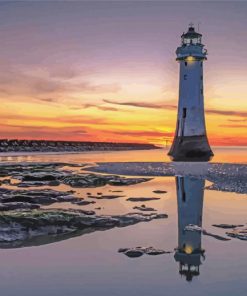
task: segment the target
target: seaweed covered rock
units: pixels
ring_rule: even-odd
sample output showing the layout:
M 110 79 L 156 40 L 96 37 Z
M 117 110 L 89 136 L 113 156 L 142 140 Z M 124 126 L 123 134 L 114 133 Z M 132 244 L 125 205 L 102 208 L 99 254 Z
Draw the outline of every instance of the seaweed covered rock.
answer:
M 81 199 L 77 201 L 73 201 L 72 204 L 83 206 L 91 204 L 95 204 L 97 202 L 93 201 L 89 201 Z
M 241 224 L 242 225 L 238 224 L 213 224 L 212 226 L 219 228 L 227 229 L 231 229 L 239 227 L 243 227 L 245 225 Z
M 123 195 L 110 195 L 112 194 L 105 195 L 101 194 L 103 195 L 95 195 L 97 196 L 93 195 L 90 195 L 88 196 L 89 198 L 101 200 L 105 199 L 112 200 L 110 199 L 115 199 L 120 198 L 125 196 Z
M 100 216 L 96 215 L 94 211 L 73 210 L 60 210 L 54 209 L 50 210 L 40 209 L 38 210 L 30 210 L 2 212 L 0 214 L 0 247 L 22 246 L 26 244 L 26 241 L 29 241 L 29 245 L 32 245 L 32 240 L 38 237 L 45 236 L 47 238 L 44 241 L 49 241 L 47 237 L 57 235 L 68 234 L 75 232 L 82 234 L 96 231 L 110 229 L 114 227 L 123 227 L 142 222 L 147 222 L 156 219 L 162 219 L 168 216 L 164 214 L 153 214 L 131 213 L 123 215 L 112 215 L 114 216 L 104 215 Z M 15 243 L 19 240 L 18 244 Z
M 142 211 L 157 211 L 157 210 L 151 207 L 147 207 L 144 205 L 140 205 L 142 206 L 136 206 L 132 208 L 135 209 Z
M 160 194 L 164 194 L 168 192 L 164 190 L 163 190 L 154 190 L 153 193 Z
M 12 203 L 14 202 L 19 203 L 44 204 L 51 204 L 57 202 L 70 202 L 80 200 L 69 193 L 67 192 L 57 191 L 50 189 L 46 189 L 24 190 L 13 190 L 5 188 L 0 188 L 0 203 L 4 204 L 7 203 Z
M 108 184 L 108 185 L 117 186 L 127 186 L 136 184 L 144 182 L 151 180 L 150 178 L 128 178 L 120 176 L 114 175 L 109 175 L 89 174 L 74 174 L 61 178 L 61 182 L 72 187 L 77 188 L 91 188 L 104 186 Z
M 136 202 L 140 202 L 149 201 L 158 200 L 161 198 L 155 197 L 131 197 L 127 199 L 127 201 Z
M 242 240 L 247 241 L 247 228 L 236 228 L 234 229 L 230 232 L 225 233 L 227 234 L 227 236 L 234 238 L 236 238 Z
M 223 237 L 223 236 L 211 233 L 201 227 L 197 225 L 191 224 L 187 225 L 184 229 L 184 231 L 198 232 L 203 234 L 204 235 L 212 237 L 218 240 L 224 241 L 228 241 L 231 239 L 227 238 Z
M 169 254 L 173 252 L 169 251 L 166 251 L 161 249 L 157 249 L 153 247 L 137 247 L 133 248 L 121 248 L 117 251 L 120 253 L 122 253 L 126 255 L 127 257 L 134 258 L 140 257 L 145 254 L 148 255 L 157 256 L 155 255 Z
M 0 205 L 0 211 L 9 211 L 13 210 L 30 209 L 36 209 L 40 208 L 40 206 L 36 204 L 34 204 L 27 202 L 9 202 L 2 204 L 1 202 Z

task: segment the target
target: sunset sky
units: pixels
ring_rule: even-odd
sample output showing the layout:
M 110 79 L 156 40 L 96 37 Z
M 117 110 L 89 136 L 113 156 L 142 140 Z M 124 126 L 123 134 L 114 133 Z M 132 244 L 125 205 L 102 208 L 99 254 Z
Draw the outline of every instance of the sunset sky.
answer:
M 212 145 L 247 145 L 247 34 L 247 2 L 212 2 L 198 1 L 194 2 L 118 1 L 114 2 L 34 1 L 20 2 L 0 1 L 0 97 L 1 109 L 0 138 L 130 142 L 147 142 L 162 145 L 166 139 L 171 141 L 175 130 L 177 100 L 178 96 L 178 64 L 175 60 L 175 51 L 180 42 L 180 35 L 187 30 L 189 23 L 200 24 L 200 31 L 209 54 L 204 66 L 204 90 L 208 139 Z

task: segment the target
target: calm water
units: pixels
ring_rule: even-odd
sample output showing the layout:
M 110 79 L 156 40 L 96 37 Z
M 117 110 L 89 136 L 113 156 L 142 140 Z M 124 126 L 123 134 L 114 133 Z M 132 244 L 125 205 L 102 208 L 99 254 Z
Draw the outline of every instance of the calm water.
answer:
M 167 162 L 171 160 L 167 155 L 168 149 L 158 149 L 156 150 L 128 151 L 104 152 L 92 152 L 69 154 L 45 154 L 39 155 L 34 153 L 33 155 L 22 153 L 25 155 L 16 155 L 15 153 L 11 153 L 5 154 L 1 153 L 0 162 L 6 161 L 21 162 L 29 161 L 48 162 L 67 162 L 71 163 L 92 162 L 124 162 L 139 161 L 160 162 L 162 161 Z M 212 162 L 219 162 L 242 163 L 247 163 L 247 147 L 213 147 L 214 155 Z
M 178 177 L 158 177 L 148 182 L 130 186 L 121 187 L 126 197 L 113 200 L 107 200 L 97 201 L 96 205 L 102 207 L 96 214 L 120 214 L 133 212 L 132 206 L 138 205 L 125 200 L 127 197 L 154 196 L 153 190 L 167 190 L 166 194 L 159 195 L 160 200 L 146 202 L 146 206 L 152 206 L 160 212 L 168 214 L 168 219 L 155 220 L 127 227 L 92 233 L 49 244 L 42 244 L 38 246 L 15 249 L 0 249 L 0 279 L 1 295 L 7 296 L 76 295 L 94 296 L 99 295 L 129 296 L 150 295 L 154 296 L 193 295 L 229 295 L 242 296 L 246 295 L 247 285 L 246 279 L 247 261 L 247 242 L 232 238 L 228 241 L 221 241 L 211 237 L 192 232 L 183 232 L 184 226 L 191 223 L 200 225 L 209 232 L 227 237 L 224 229 L 213 227 L 212 224 L 226 223 L 231 224 L 246 224 L 247 204 L 247 196 L 243 194 L 215 191 L 204 189 L 210 182 L 185 176 Z M 119 161 L 161 161 L 162 157 L 167 160 L 163 150 L 154 151 L 75 154 L 71 155 L 48 155 L 12 158 L 2 158 L 2 161 L 51 161 L 74 162 Z M 119 247 L 151 246 L 174 252 L 157 256 L 145 256 L 138 258 L 130 258 L 118 252 Z M 214 161 L 219 162 L 246 162 L 246 149 L 218 149 Z M 78 196 L 85 197 L 86 192 L 96 193 L 97 192 L 108 193 L 113 187 L 107 186 L 95 189 L 77 189 Z M 95 205 L 89 205 L 82 209 L 94 209 Z M 72 205 L 64 203 L 61 207 L 68 208 Z M 70 187 L 62 187 L 58 190 L 68 190 Z M 188 272 L 188 264 L 192 266 Z

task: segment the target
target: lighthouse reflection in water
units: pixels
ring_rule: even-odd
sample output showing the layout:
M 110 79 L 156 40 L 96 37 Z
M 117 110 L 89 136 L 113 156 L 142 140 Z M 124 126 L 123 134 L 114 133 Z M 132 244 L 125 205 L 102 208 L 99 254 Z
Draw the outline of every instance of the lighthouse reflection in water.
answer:
M 178 245 L 174 256 L 175 260 L 179 263 L 179 273 L 186 278 L 187 281 L 191 281 L 194 276 L 198 276 L 200 273 L 200 266 L 202 263 L 202 259 L 204 259 L 204 251 L 201 245 L 201 231 L 189 231 L 185 229 L 188 225 L 192 224 L 201 227 L 202 223 L 203 200 L 205 180 L 194 177 L 188 176 L 177 176 L 176 179 L 177 201 L 178 217 Z

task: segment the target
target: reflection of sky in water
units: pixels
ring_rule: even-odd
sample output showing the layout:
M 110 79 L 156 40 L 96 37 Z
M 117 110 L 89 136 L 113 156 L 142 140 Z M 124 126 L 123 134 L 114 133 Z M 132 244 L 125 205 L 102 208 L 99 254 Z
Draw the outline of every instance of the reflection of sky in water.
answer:
M 28 153 L 27 155 L 23 154 L 18 156 L 14 153 L 10 154 L 1 153 L 0 161 L 5 162 L 5 161 L 14 162 L 36 161 L 43 162 L 61 162 L 61 158 L 63 162 L 77 163 L 84 162 L 107 162 L 112 161 L 117 162 L 126 161 L 148 161 L 152 162 L 163 161 L 170 161 L 170 159 L 167 155 L 168 149 L 158 149 L 156 150 L 129 151 L 103 152 L 92 152 L 69 154 L 62 154 L 62 158 L 58 153 L 54 153 L 39 155 L 34 153 L 32 154 Z M 211 162 L 222 162 L 247 163 L 247 147 L 213 147 L 214 156 Z
M 153 190 L 166 190 L 167 194 L 159 194 L 160 200 L 145 202 L 146 206 L 152 206 L 160 212 L 169 214 L 168 219 L 156 220 L 146 223 L 141 223 L 128 227 L 96 232 L 49 244 L 25 248 L 0 250 L 1 267 L 0 272 L 0 284 L 3 295 L 35 295 L 58 295 L 125 295 L 217 295 L 245 295 L 246 285 L 246 242 L 235 239 L 228 241 L 220 241 L 196 232 L 183 232 L 185 224 L 197 224 L 210 232 L 225 236 L 226 229 L 214 228 L 212 224 L 228 223 L 233 224 L 246 224 L 247 196 L 233 193 L 209 190 L 204 190 L 204 186 L 210 185 L 208 181 L 201 180 L 186 176 L 178 177 L 158 177 L 148 182 L 135 185 L 121 187 L 126 197 L 113 200 L 97 201 L 96 205 L 86 206 L 87 210 L 99 206 L 103 207 L 97 214 L 122 214 L 133 211 L 132 207 L 137 204 L 126 201 L 127 197 L 154 196 Z M 175 250 L 174 254 L 168 254 L 157 256 L 144 256 L 140 258 L 131 259 L 117 252 L 120 247 L 152 246 L 169 251 Z M 79 189 L 78 193 L 83 197 L 86 192 L 98 192 L 107 193 L 112 187 L 106 186 L 101 188 Z M 180 274 L 193 281 L 188 283 Z M 64 203 L 64 208 L 72 205 Z M 70 157 L 79 157 L 75 155 Z

